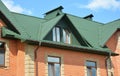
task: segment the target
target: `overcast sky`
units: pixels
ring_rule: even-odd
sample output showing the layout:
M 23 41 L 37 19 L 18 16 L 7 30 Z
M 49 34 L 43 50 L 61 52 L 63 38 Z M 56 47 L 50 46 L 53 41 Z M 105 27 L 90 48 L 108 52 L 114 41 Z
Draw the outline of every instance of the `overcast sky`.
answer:
M 94 20 L 100 22 L 105 23 L 116 20 L 116 19 L 120 19 L 120 0 L 2 0 L 5 5 L 7 6 L 9 10 L 14 12 L 26 14 L 39 17 L 44 17 L 44 13 L 48 11 L 57 7 L 62 6 L 64 7 L 63 11 L 66 13 L 72 14 L 80 17 L 83 17 L 87 15 L 92 14 L 94 15 Z

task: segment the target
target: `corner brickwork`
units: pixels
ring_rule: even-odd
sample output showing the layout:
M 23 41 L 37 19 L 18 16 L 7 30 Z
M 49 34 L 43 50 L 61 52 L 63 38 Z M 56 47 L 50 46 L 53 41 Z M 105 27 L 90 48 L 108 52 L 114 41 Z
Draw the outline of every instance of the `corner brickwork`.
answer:
M 35 65 L 34 60 L 34 47 L 30 45 L 26 45 L 25 54 L 25 76 L 34 76 L 35 74 L 35 70 L 34 63 Z

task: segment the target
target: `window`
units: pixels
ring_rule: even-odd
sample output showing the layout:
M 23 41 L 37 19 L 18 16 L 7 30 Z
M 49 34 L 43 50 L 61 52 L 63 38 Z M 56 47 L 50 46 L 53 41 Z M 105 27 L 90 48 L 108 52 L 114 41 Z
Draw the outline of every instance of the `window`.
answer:
M 60 28 L 59 27 L 55 27 L 54 29 L 53 27 L 53 41 L 61 42 L 60 41 Z
M 67 29 L 63 29 L 63 42 L 70 44 L 70 34 L 68 30 Z
M 5 62 L 5 52 L 4 43 L 2 42 L 0 42 L 0 66 L 4 66 Z
M 97 76 L 97 75 L 96 71 L 97 72 L 96 62 L 90 61 L 86 61 L 87 74 L 87 76 Z
M 61 67 L 60 62 L 60 58 L 58 57 L 54 57 L 48 56 L 48 76 L 60 76 L 60 65 Z
M 61 42 L 59 41 L 70 44 L 71 40 L 70 33 L 67 29 L 61 28 L 60 30 L 60 27 L 54 27 L 53 30 L 53 41 Z M 62 40 L 64 41 L 61 41 Z

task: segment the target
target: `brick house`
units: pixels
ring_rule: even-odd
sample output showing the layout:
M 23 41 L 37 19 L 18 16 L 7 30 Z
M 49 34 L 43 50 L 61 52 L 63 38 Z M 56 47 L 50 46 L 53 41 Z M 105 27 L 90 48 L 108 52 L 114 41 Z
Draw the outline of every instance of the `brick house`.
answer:
M 93 21 L 92 19 L 93 15 L 91 14 L 85 17 L 79 17 L 69 14 L 62 12 L 63 7 L 61 6 L 50 11 L 46 12 L 44 18 L 39 18 L 12 12 L 8 10 L 4 4 L 0 1 L 0 76 L 120 76 L 120 55 L 119 57 L 120 49 L 120 29 L 119 31 L 120 25 L 120 20 L 116 20 L 105 24 Z

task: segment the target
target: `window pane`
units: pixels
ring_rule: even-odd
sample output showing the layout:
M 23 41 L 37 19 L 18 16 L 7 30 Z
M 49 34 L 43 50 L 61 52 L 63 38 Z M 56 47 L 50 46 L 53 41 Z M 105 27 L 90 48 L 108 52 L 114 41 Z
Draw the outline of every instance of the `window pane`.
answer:
M 0 42 L 0 48 L 4 48 L 4 43 L 2 42 Z
M 96 68 L 92 68 L 92 76 L 96 76 Z
M 60 58 L 54 57 L 48 57 L 48 62 L 55 62 L 59 63 L 60 62 Z
M 97 73 L 96 66 L 96 62 L 90 61 L 86 61 L 87 74 L 87 76 L 96 76 L 97 75 L 96 71 Z
M 71 44 L 70 43 L 70 34 L 71 33 L 67 32 L 67 43 Z
M 60 64 L 55 64 L 55 73 L 56 75 L 54 76 L 60 76 Z
M 63 42 L 66 42 L 66 34 L 64 29 L 63 32 Z
M 56 41 L 55 29 L 54 27 L 53 30 L 53 41 Z
M 48 64 L 48 76 L 54 76 L 54 64 Z
M 87 68 L 87 76 L 91 76 L 91 69 L 89 68 Z
M 53 27 L 53 41 L 61 42 L 60 41 L 60 28 L 59 27 L 55 27 L 54 29 Z
M 56 28 L 56 33 L 57 41 L 60 42 L 60 30 L 57 26 Z
M 70 34 L 68 30 L 64 29 L 63 30 L 63 42 L 68 43 L 70 43 Z
M 4 65 L 4 50 L 0 50 L 0 65 Z
M 96 63 L 91 61 L 87 61 L 86 64 L 86 66 L 91 66 L 95 67 L 96 65 Z

